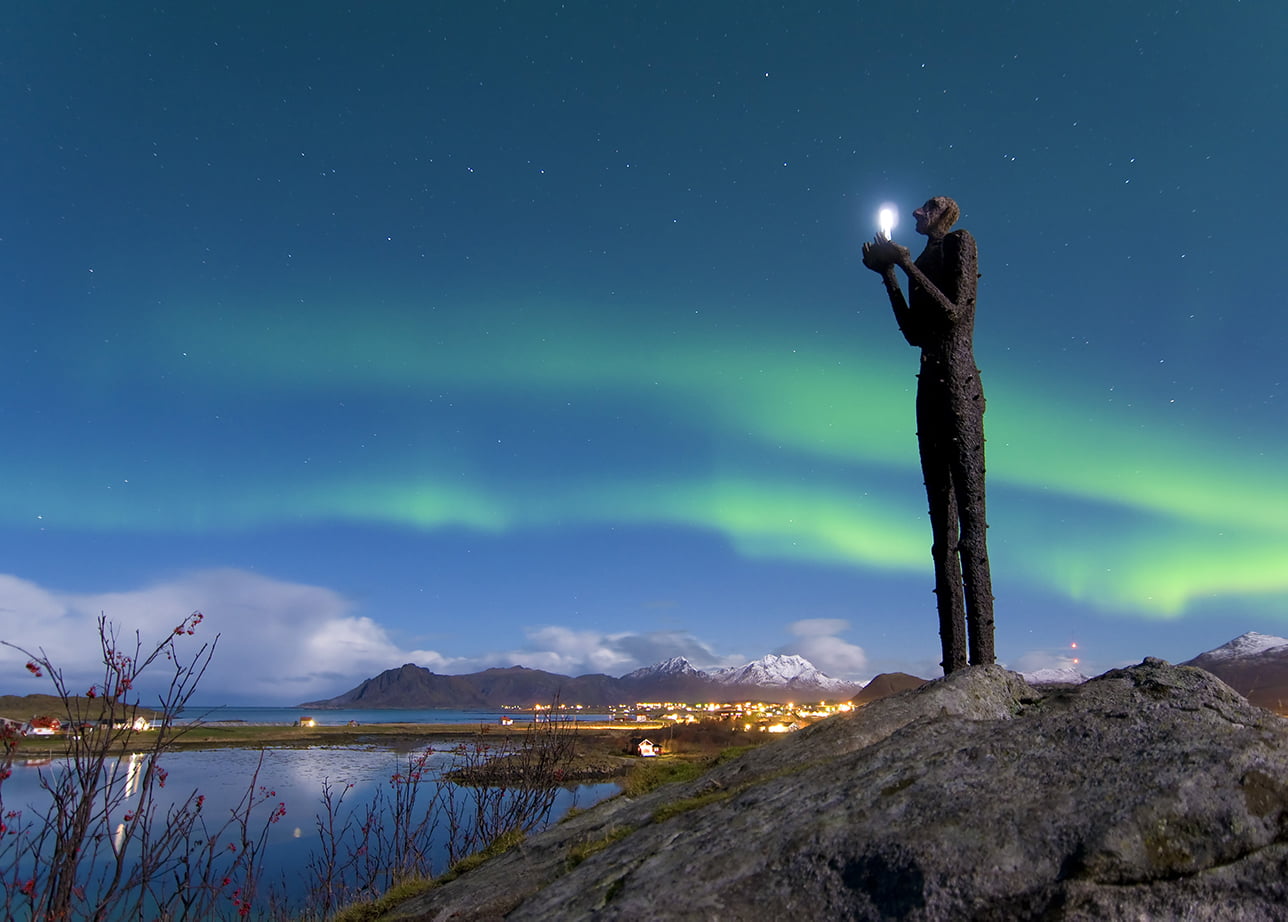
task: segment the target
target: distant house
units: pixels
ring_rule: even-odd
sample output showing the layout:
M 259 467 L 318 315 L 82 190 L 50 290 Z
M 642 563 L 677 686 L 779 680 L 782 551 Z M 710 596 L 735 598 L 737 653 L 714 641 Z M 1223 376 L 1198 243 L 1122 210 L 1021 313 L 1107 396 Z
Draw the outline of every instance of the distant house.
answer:
M 53 736 L 60 732 L 62 728 L 61 721 L 57 718 L 46 716 L 34 716 L 23 727 L 24 734 L 31 736 Z
M 637 754 L 642 757 L 655 757 L 662 754 L 662 746 L 646 738 L 637 738 L 632 740 L 632 747 Z
M 310 716 L 301 716 L 295 723 L 296 727 L 311 728 L 316 727 L 317 724 L 315 719 Z
M 512 717 L 506 716 L 501 716 L 499 719 L 499 724 L 502 726 L 511 726 L 514 722 Z
M 114 719 L 105 717 L 100 719 L 98 725 L 102 727 L 109 727 L 114 730 L 128 730 L 136 732 L 141 732 L 153 729 L 153 721 L 141 716 L 137 716 L 131 719 L 122 716 Z

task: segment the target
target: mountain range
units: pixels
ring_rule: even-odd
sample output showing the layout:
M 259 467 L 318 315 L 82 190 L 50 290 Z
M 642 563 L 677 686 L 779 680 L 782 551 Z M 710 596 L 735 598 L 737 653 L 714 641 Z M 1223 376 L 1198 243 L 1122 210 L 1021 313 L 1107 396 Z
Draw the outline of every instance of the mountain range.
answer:
M 1250 631 L 1221 646 L 1206 652 L 1182 664 L 1202 668 L 1215 675 L 1245 697 L 1250 703 L 1284 714 L 1288 709 L 1288 639 Z
M 387 670 L 334 698 L 303 703 L 302 708 L 359 708 L 442 707 L 461 708 L 548 705 L 557 698 L 562 703 L 598 707 L 642 701 L 786 701 L 847 700 L 860 691 L 864 684 L 830 678 L 801 656 L 772 654 L 741 666 L 708 671 L 697 668 L 681 656 L 615 678 L 600 673 L 570 677 L 524 667 L 493 668 L 467 675 L 440 675 L 412 663 Z
M 801 656 L 772 654 L 741 666 L 705 671 L 681 656 L 615 678 L 600 673 L 571 677 L 518 666 L 494 668 L 467 675 L 440 675 L 411 663 L 387 670 L 338 696 L 301 705 L 312 708 L 391 708 L 414 707 L 482 708 L 547 705 L 553 701 L 595 707 L 646 701 L 773 701 L 854 700 L 862 703 L 927 681 L 901 673 L 878 676 L 866 684 L 830 678 Z M 1182 663 L 1212 672 L 1254 704 L 1284 713 L 1288 696 L 1288 639 L 1251 632 Z M 1072 669 L 1038 671 L 1024 676 L 1031 683 L 1080 683 L 1088 678 Z
M 1179 664 L 1201 668 L 1215 675 L 1253 704 L 1285 715 L 1288 711 L 1288 639 L 1256 632 L 1247 632 L 1222 645 Z M 1061 684 L 1079 684 L 1090 679 L 1073 665 L 1025 673 L 1024 677 L 1030 685 Z

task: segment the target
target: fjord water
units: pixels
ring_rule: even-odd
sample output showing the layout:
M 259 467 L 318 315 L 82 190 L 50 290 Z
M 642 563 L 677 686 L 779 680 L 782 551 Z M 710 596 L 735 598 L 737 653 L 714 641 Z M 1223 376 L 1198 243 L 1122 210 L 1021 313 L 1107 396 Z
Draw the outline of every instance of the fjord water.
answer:
M 168 773 L 165 788 L 159 792 L 158 815 L 163 817 L 168 806 L 181 803 L 195 790 L 205 796 L 203 812 L 212 831 L 222 825 L 253 783 L 264 791 L 265 799 L 253 818 L 251 830 L 263 828 L 268 816 L 280 804 L 285 804 L 285 816 L 269 826 L 261 887 L 276 886 L 293 904 L 308 895 L 310 859 L 318 847 L 317 819 L 322 810 L 321 792 L 328 781 L 338 793 L 350 784 L 343 806 L 359 817 L 383 786 L 387 791 L 391 775 L 407 772 L 408 758 L 424 750 L 365 747 L 318 747 L 298 749 L 269 749 L 262 751 L 250 749 L 222 749 L 174 752 L 164 756 L 161 763 Z M 49 798 L 40 788 L 40 773 L 60 771 L 62 759 L 15 762 L 12 776 L 2 785 L 5 810 L 25 806 L 32 818 L 43 815 Z M 616 784 L 593 784 L 560 790 L 549 819 L 552 823 L 574 806 L 585 807 L 616 792 Z M 434 874 L 446 871 L 446 823 L 441 823 L 434 840 Z M 429 757 L 430 777 L 451 766 L 450 745 Z M 24 754 L 35 757 L 39 750 L 35 746 Z M 121 771 L 127 771 L 129 759 L 122 759 Z M 347 711 L 342 723 L 354 718 Z

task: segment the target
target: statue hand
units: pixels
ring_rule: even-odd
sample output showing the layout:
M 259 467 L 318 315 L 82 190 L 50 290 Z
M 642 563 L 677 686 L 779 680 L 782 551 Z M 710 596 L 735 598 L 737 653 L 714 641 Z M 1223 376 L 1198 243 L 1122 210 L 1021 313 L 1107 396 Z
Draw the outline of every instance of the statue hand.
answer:
M 890 268 L 896 265 L 907 265 L 911 260 L 910 251 L 906 248 L 877 234 L 873 240 L 864 244 L 862 248 L 862 254 L 863 264 L 873 271 L 883 274 Z

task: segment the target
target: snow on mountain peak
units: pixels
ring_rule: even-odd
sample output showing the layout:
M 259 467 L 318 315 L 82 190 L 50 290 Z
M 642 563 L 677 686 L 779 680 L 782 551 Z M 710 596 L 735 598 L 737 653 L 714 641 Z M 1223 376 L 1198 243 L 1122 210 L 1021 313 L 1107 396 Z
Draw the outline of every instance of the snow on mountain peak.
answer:
M 1274 649 L 1288 645 L 1288 639 L 1256 632 L 1247 632 L 1223 645 L 1200 655 L 1212 659 L 1223 660 L 1253 656 Z
M 742 666 L 718 670 L 712 673 L 712 678 L 723 684 L 732 685 L 739 684 L 769 686 L 786 686 L 835 690 L 854 687 L 858 684 L 830 678 L 819 671 L 806 658 L 793 654 L 770 654 Z
M 850 693 L 860 688 L 863 683 L 834 679 L 819 671 L 804 657 L 792 654 L 770 654 L 741 666 L 718 669 L 709 672 L 697 669 L 685 657 L 679 656 L 629 673 L 622 678 L 641 680 L 646 679 L 683 677 L 709 680 L 722 685 L 743 685 Z
M 1075 665 L 1071 664 L 1062 666 L 1041 668 L 1032 672 L 1021 673 L 1029 685 L 1059 684 L 1079 684 L 1088 681 L 1089 677 L 1079 671 Z
M 635 670 L 622 678 L 634 679 L 665 676 L 683 676 L 706 677 L 706 673 L 696 668 L 684 656 L 676 656 L 654 665 Z

